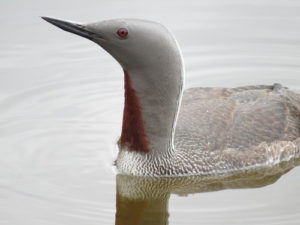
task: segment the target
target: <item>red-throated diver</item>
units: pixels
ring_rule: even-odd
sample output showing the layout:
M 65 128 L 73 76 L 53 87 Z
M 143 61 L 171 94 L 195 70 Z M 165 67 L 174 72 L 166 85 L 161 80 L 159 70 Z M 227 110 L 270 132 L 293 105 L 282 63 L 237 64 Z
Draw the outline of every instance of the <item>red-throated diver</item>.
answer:
M 152 176 L 178 176 L 203 174 L 207 175 L 224 174 L 260 167 L 267 167 L 285 161 L 299 157 L 300 153 L 300 95 L 292 92 L 279 84 L 275 84 L 271 86 L 252 86 L 233 88 L 194 88 L 183 91 L 184 67 L 180 50 L 176 41 L 172 34 L 161 24 L 145 20 L 131 19 L 116 19 L 87 24 L 82 24 L 45 17 L 42 18 L 62 29 L 89 39 L 101 46 L 119 62 L 125 72 L 125 100 L 122 131 L 119 143 L 120 150 L 116 162 L 117 167 L 120 172 L 126 174 Z

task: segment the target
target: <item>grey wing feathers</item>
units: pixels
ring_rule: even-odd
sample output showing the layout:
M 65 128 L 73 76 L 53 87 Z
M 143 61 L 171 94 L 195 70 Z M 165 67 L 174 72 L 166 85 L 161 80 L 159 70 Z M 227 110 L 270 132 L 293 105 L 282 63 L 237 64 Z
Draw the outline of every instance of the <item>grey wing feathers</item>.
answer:
M 198 148 L 204 150 L 236 149 L 243 150 L 258 146 L 263 143 L 271 143 L 275 141 L 295 141 L 300 135 L 300 114 L 299 107 L 300 99 L 299 95 L 289 91 L 279 84 L 275 84 L 268 86 L 264 85 L 233 88 L 196 88 L 188 89 L 184 94 L 175 135 L 175 144 L 179 146 L 189 143 L 190 148 Z

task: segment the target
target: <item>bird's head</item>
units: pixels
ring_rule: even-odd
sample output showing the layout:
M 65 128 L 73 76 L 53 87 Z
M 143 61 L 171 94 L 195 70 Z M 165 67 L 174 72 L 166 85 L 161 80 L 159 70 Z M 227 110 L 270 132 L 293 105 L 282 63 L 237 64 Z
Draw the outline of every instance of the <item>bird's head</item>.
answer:
M 124 70 L 136 69 L 141 68 L 150 67 L 159 63 L 163 63 L 171 58 L 178 58 L 174 55 L 180 54 L 177 44 L 171 33 L 162 25 L 158 23 L 150 21 L 137 19 L 115 19 L 85 24 L 51 18 L 46 17 L 42 17 L 43 19 L 56 26 L 66 31 L 73 33 L 91 40 L 99 45 L 115 58 L 120 63 Z

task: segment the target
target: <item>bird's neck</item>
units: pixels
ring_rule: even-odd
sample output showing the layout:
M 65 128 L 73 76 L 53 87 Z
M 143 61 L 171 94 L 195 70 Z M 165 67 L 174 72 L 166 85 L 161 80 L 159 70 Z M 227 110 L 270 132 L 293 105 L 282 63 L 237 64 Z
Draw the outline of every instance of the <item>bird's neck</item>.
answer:
M 121 150 L 125 149 L 129 151 L 147 154 L 157 154 L 161 155 L 167 153 L 171 153 L 173 149 L 173 142 L 176 123 L 181 97 L 183 82 L 182 65 L 180 64 L 169 71 L 165 69 L 162 70 L 156 69 L 155 74 L 149 70 L 145 69 L 142 71 L 132 70 L 134 71 L 125 71 L 125 99 L 122 132 L 119 144 L 120 144 Z
M 127 71 L 124 71 L 124 77 L 125 99 L 123 115 L 123 119 L 122 132 L 120 140 L 121 148 L 127 148 L 130 150 L 147 153 L 150 151 L 149 141 L 145 131 L 145 125 L 141 107 L 140 100 L 135 90 L 132 86 L 131 78 Z

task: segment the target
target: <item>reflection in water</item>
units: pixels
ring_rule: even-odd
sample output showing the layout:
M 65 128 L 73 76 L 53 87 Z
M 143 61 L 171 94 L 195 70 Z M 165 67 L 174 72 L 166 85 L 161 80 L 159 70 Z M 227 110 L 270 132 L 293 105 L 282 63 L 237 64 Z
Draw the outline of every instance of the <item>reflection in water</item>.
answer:
M 272 184 L 278 180 L 281 176 L 289 171 L 294 167 L 300 164 L 300 159 L 296 159 L 288 162 L 283 162 L 271 168 L 262 169 L 249 171 L 222 177 L 207 177 L 199 176 L 154 178 L 156 177 L 140 177 L 125 175 L 117 175 L 116 214 L 116 225 L 163 225 L 168 224 L 168 219 L 169 215 L 168 208 L 168 202 L 171 194 L 176 194 L 185 196 L 189 194 L 195 193 L 217 191 L 226 189 L 257 188 L 266 186 Z

